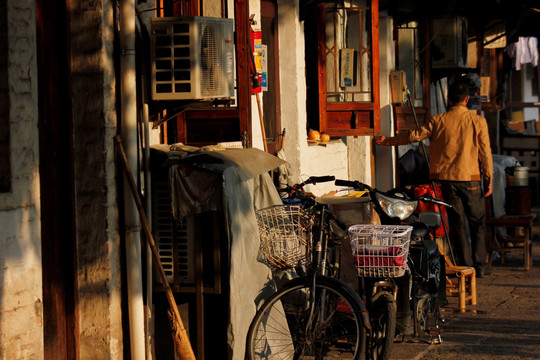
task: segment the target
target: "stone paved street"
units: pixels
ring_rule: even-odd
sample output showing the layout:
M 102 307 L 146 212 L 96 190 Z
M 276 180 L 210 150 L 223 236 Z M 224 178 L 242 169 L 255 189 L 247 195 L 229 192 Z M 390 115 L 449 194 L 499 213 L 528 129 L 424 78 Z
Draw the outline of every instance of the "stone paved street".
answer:
M 493 273 L 490 277 L 477 279 L 478 304 L 474 306 L 468 305 L 465 314 L 457 311 L 457 298 L 449 298 L 450 303 L 445 308 L 444 315 L 447 321 L 444 325 L 443 343 L 436 345 L 406 342 L 395 344 L 391 359 L 398 359 L 536 359 L 540 358 L 540 245 L 538 212 L 533 235 L 533 267 L 528 271 L 523 271 L 523 256 L 509 254 L 504 265 L 497 261 L 493 263 Z

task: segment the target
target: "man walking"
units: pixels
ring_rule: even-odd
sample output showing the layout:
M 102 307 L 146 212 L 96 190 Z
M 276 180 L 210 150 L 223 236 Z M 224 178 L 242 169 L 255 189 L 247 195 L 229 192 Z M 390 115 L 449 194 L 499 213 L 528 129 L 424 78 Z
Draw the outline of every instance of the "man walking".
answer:
M 441 185 L 443 199 L 453 206 L 448 210 L 449 234 L 458 265 L 475 267 L 478 277 L 488 276 L 490 272 L 487 266 L 487 254 L 485 216 L 486 218 L 484 197 L 491 195 L 493 166 L 487 124 L 484 118 L 470 111 L 466 106 L 469 99 L 469 85 L 462 83 L 454 83 L 448 89 L 448 99 L 451 106 L 447 112 L 435 115 L 421 128 L 408 132 L 404 132 L 389 138 L 382 136 L 375 139 L 376 145 L 402 145 L 430 138 L 429 155 L 430 178 Z

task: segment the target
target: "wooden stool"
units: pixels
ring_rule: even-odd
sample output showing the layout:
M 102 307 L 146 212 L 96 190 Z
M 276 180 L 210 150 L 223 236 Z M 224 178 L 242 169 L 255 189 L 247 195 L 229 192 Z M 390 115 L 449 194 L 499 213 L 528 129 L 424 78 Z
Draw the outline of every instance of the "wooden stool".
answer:
M 458 301 L 460 312 L 465 312 L 467 303 L 468 301 L 472 305 L 477 305 L 476 282 L 476 270 L 472 267 L 447 265 L 446 269 L 447 287 L 447 296 L 452 297 L 458 297 Z
M 492 256 L 492 251 L 497 251 L 501 257 L 501 263 L 504 264 L 506 254 L 511 253 L 516 253 L 523 254 L 524 258 L 524 270 L 526 271 L 530 269 L 532 265 L 532 231 L 534 222 L 535 214 L 527 215 L 507 215 L 497 219 L 491 218 L 486 219 L 486 224 L 487 230 L 486 232 L 488 248 L 488 262 L 491 268 Z M 499 243 L 495 240 L 497 227 L 501 227 L 512 230 L 513 234 L 509 236 L 504 236 Z
M 444 256 L 446 271 L 446 297 L 458 297 L 458 303 L 460 312 L 465 312 L 467 303 L 470 302 L 470 305 L 477 305 L 476 278 L 476 271 L 474 267 L 462 266 L 458 266 L 454 265 L 450 258 L 444 252 L 441 245 L 439 244 L 439 253 Z

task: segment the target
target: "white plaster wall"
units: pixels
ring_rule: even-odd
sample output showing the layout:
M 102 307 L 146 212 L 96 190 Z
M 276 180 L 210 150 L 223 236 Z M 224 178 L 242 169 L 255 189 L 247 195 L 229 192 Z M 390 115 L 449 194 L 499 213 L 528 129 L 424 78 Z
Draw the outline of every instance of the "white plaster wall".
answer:
M 73 122 L 75 195 L 77 258 L 77 320 L 78 353 L 81 359 L 121 359 L 123 354 L 121 267 L 121 254 L 124 250 L 120 245 L 117 200 L 117 168 L 115 164 L 116 156 L 113 137 L 117 132 L 117 117 L 116 108 L 118 96 L 116 89 L 116 76 L 114 64 L 114 53 L 119 50 L 114 48 L 114 1 L 90 2 L 75 0 L 70 3 L 71 85 L 73 113 Z
M 36 205 L 25 201 L 20 207 L 10 210 L 0 208 L 0 246 L 2 250 L 0 260 L 0 279 L 1 283 L 0 298 L 0 355 L 2 359 L 21 359 L 43 359 L 43 317 L 41 250 L 39 238 L 40 232 L 39 210 Z
M 43 359 L 43 338 L 41 252 L 39 175 L 37 125 L 37 85 L 35 3 L 7 0 L 9 64 L 8 75 L 10 111 L 10 148 L 12 179 L 12 192 L 0 194 L 0 358 L 5 359 Z
M 391 104 L 391 90 L 389 84 L 389 80 L 390 72 L 395 69 L 395 52 L 392 33 L 393 27 L 393 20 L 384 11 L 379 17 L 380 77 L 381 135 L 390 136 L 394 135 L 394 122 Z M 395 187 L 396 181 L 395 160 L 396 162 L 395 147 L 375 146 L 376 166 L 376 187 L 381 190 L 388 190 Z
M 353 179 L 371 183 L 371 137 L 347 137 L 340 141 L 329 143 L 325 145 L 311 145 L 307 143 L 306 84 L 304 41 L 304 34 L 303 23 L 299 21 L 299 8 L 298 1 L 279 1 L 278 6 L 279 27 L 281 115 L 282 128 L 286 128 L 285 147 L 285 157 L 290 164 L 293 178 L 300 178 L 304 180 L 310 176 L 332 175 L 340 179 Z M 262 135 L 256 95 L 252 95 L 252 121 L 253 147 L 263 149 Z M 335 185 L 331 182 L 305 188 L 317 195 L 321 195 L 335 189 Z M 259 1 L 250 1 L 250 13 L 256 14 L 255 19 L 259 24 L 260 14 Z
M 280 1 L 278 5 L 280 56 L 280 69 L 282 125 L 286 130 L 285 147 L 285 155 L 291 166 L 293 177 L 299 177 L 303 180 L 310 176 L 333 175 L 337 178 L 348 179 L 348 150 L 346 144 L 340 141 L 322 146 L 321 145 L 309 146 L 307 140 L 306 90 L 305 71 L 304 32 L 303 25 L 299 20 L 299 10 L 298 1 Z M 332 182 L 318 184 L 305 189 L 313 192 L 317 195 L 321 195 L 336 188 Z
M 303 180 L 308 177 L 313 175 L 317 176 L 332 175 L 337 179 L 349 179 L 348 168 L 348 152 L 347 145 L 342 142 L 331 143 L 324 145 L 308 146 L 305 138 L 300 140 L 301 146 L 302 161 L 301 166 L 301 176 Z M 306 187 L 306 190 L 310 191 L 319 196 L 334 190 L 337 188 L 332 181 L 325 183 L 320 183 L 313 186 Z
M 349 180 L 358 180 L 367 184 L 372 185 L 372 159 L 371 155 L 372 151 L 372 136 L 361 136 L 357 137 L 347 137 L 348 154 Z
M 280 69 L 281 118 L 282 127 L 286 129 L 286 135 L 284 144 L 286 157 L 290 164 L 293 177 L 298 177 L 300 173 L 300 138 L 306 140 L 306 120 L 305 99 L 306 94 L 305 77 L 303 26 L 298 19 L 298 1 L 278 1 L 279 35 Z

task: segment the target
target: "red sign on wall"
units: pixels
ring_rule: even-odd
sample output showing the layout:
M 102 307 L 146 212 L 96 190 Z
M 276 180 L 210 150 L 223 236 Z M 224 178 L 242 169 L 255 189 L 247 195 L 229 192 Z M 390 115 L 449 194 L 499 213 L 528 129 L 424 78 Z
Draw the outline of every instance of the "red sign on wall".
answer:
M 262 65 L 262 35 L 261 31 L 255 31 L 251 30 L 251 41 L 252 59 L 251 63 L 252 81 L 252 93 L 261 93 L 261 75 L 263 66 Z

